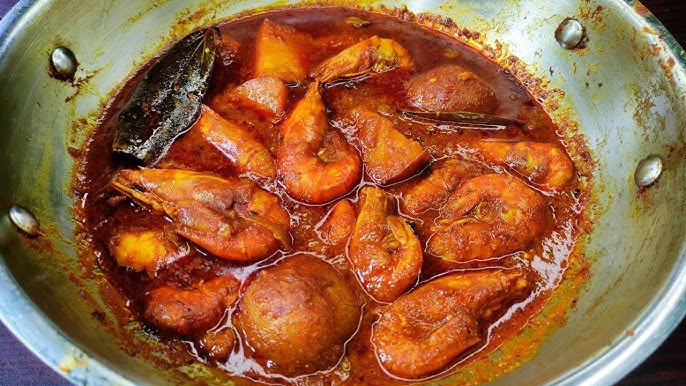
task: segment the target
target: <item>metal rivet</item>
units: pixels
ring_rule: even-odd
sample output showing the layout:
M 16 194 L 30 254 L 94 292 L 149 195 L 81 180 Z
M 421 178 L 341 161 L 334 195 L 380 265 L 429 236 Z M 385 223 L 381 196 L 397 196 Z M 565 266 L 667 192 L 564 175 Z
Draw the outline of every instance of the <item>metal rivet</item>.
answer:
M 663 161 L 658 155 L 650 155 L 639 162 L 635 171 L 634 178 L 636 185 L 640 187 L 646 187 L 651 185 L 659 178 L 663 171 Z
M 25 207 L 15 204 L 14 204 L 9 207 L 8 216 L 12 223 L 23 233 L 30 237 L 35 237 L 41 234 L 39 221 L 31 211 Z
M 578 20 L 571 18 L 567 18 L 562 21 L 555 31 L 555 38 L 562 47 L 568 49 L 572 49 L 580 45 L 584 39 L 586 32 L 584 27 Z
M 77 69 L 78 63 L 74 54 L 72 51 L 65 47 L 60 46 L 54 49 L 51 56 L 51 62 L 54 69 L 57 73 L 61 77 L 66 79 L 73 78 L 75 73 Z

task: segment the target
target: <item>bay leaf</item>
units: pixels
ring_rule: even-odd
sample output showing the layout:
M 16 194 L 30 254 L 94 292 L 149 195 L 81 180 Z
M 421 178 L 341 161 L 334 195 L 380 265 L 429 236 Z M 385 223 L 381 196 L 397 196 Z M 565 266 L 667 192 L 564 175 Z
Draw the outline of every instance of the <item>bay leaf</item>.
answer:
M 201 104 L 207 90 L 215 56 L 215 29 L 205 29 L 190 34 L 172 46 L 149 70 L 120 114 L 114 137 L 113 150 L 131 155 L 142 161 L 145 166 L 154 165 L 165 153 L 177 137 L 189 130 L 199 115 Z

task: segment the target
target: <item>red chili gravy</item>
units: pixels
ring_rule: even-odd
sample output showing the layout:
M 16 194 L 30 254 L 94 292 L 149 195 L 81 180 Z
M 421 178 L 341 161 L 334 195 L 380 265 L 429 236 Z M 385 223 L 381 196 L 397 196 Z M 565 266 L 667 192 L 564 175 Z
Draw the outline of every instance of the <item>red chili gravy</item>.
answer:
M 112 137 L 118 114 L 144 73 L 144 68 L 120 89 L 102 112 L 101 125 L 94 130 L 78 158 L 73 190 L 76 198 L 75 212 L 81 226 L 77 231 L 85 242 L 81 247 L 80 258 L 88 277 L 101 270 L 108 282 L 101 285 L 103 297 L 121 326 L 140 318 L 145 293 L 164 284 L 184 288 L 223 274 L 234 275 L 247 288 L 257 271 L 274 264 L 285 256 L 300 252 L 313 254 L 334 266 L 365 301 L 358 332 L 347 342 L 344 357 L 336 367 L 306 377 L 290 378 L 264 371 L 251 360 L 240 340 L 227 362 L 217 363 L 205 358 L 194 339 L 162 336 L 143 326 L 136 328 L 166 344 L 164 364 L 168 368 L 181 367 L 197 361 L 221 370 L 213 372 L 241 383 L 255 381 L 271 383 L 296 382 L 300 383 L 401 384 L 408 382 L 392 376 L 382 369 L 370 341 L 373 326 L 385 304 L 376 303 L 364 290 L 351 270 L 344 248 L 324 244 L 318 234 L 320 224 L 337 201 L 348 198 L 356 205 L 360 188 L 373 183 L 365 179 L 350 193 L 334 202 L 322 205 L 307 205 L 290 198 L 278 181 L 260 182 L 261 187 L 280 197 L 291 218 L 292 249 L 280 251 L 265 260 L 245 266 L 214 257 L 189 242 L 192 251 L 185 257 L 159 270 L 153 275 L 120 267 L 108 251 L 108 243 L 113 235 L 127 229 L 167 229 L 170 221 L 166 216 L 135 204 L 107 185 L 118 169 L 136 167 L 131 161 L 112 152 Z M 430 151 L 433 160 L 451 157 L 470 159 L 469 143 L 475 139 L 546 142 L 566 148 L 558 128 L 541 106 L 509 72 L 455 39 L 393 16 L 339 7 L 315 7 L 271 11 L 219 24 L 221 35 L 234 39 L 240 45 L 229 68 L 215 68 L 206 101 L 210 101 L 226 88 L 236 86 L 252 77 L 256 32 L 266 17 L 278 24 L 291 26 L 312 38 L 302 46 L 312 67 L 356 42 L 374 36 L 392 38 L 408 50 L 414 62 L 412 73 L 389 72 L 327 86 L 322 93 L 332 127 L 345 130 L 342 115 L 359 104 L 387 114 L 411 107 L 405 99 L 405 86 L 414 76 L 445 64 L 457 64 L 471 71 L 488 84 L 498 97 L 499 106 L 496 115 L 518 118 L 526 123 L 521 127 L 511 126 L 504 130 L 482 130 L 446 127 L 412 121 L 397 115 L 391 117 L 398 130 Z M 588 187 L 576 178 L 567 190 L 556 193 L 542 193 L 554 217 L 554 225 L 530 249 L 487 260 L 461 263 L 449 262 L 425 252 L 418 285 L 445 273 L 500 268 L 523 268 L 535 279 L 535 288 L 529 297 L 510 306 L 505 313 L 492 320 L 483 342 L 469 349 L 434 378 L 458 373 L 468 365 L 487 361 L 489 354 L 514 337 L 554 298 L 557 304 L 572 304 L 577 293 L 573 290 L 556 291 L 563 279 L 578 283 L 579 269 L 575 278 L 567 278 L 565 272 L 571 265 L 578 266 L 581 255 L 576 245 L 587 224 Z M 188 169 L 232 177 L 236 172 L 227 158 L 190 131 L 178 139 L 156 167 Z M 225 106 L 219 113 L 228 120 L 248 129 L 275 155 L 280 144 L 280 127 L 285 117 L 272 121 L 261 119 L 253 112 L 239 107 Z M 431 209 L 415 217 L 404 215 L 425 246 L 439 210 Z M 427 167 L 408 179 L 382 189 L 399 198 L 429 173 Z M 286 116 L 303 96 L 308 84 L 289 85 Z M 526 179 L 505 168 L 473 160 L 481 174 L 494 173 L 513 174 L 526 183 Z M 151 343 L 141 341 L 128 330 L 129 352 L 144 354 Z M 466 379 L 487 380 L 505 370 L 493 371 L 492 366 L 484 366 Z M 235 328 L 232 321 L 233 305 L 215 329 Z M 351 15 L 367 22 L 361 27 L 349 22 Z M 550 312 L 562 321 L 565 309 Z M 534 345 L 521 348 L 535 353 Z M 514 363 L 504 363 L 503 368 L 512 368 Z M 575 154 L 570 154 L 572 161 L 579 162 Z

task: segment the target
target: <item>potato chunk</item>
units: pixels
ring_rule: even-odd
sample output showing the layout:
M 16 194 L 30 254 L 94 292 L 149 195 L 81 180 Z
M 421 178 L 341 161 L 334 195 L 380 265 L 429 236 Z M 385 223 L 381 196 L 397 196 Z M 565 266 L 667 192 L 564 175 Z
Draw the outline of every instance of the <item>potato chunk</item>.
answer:
M 310 374 L 334 366 L 343 355 L 345 342 L 351 337 L 358 327 L 361 311 L 357 296 L 341 275 L 330 265 L 311 255 L 299 254 L 287 258 L 275 266 L 261 271 L 246 290 L 239 304 L 238 319 L 246 338 L 247 345 L 254 350 L 253 358 L 263 365 L 269 362 L 269 366 L 263 366 L 267 371 L 292 376 Z
M 377 113 L 364 108 L 357 108 L 350 114 L 351 120 L 354 124 L 361 144 L 361 151 L 366 168 L 366 174 L 372 180 L 383 185 L 400 181 L 411 176 L 427 163 L 431 158 L 427 150 L 423 148 L 419 142 L 408 138 L 397 130 L 389 119 Z
M 256 44 L 255 77 L 273 77 L 278 78 L 287 83 L 295 83 L 303 81 L 307 75 L 307 69 L 308 67 L 306 58 L 300 47 L 308 39 L 307 35 L 298 32 L 293 28 L 277 24 L 266 18 L 258 32 Z
M 487 84 L 473 73 L 455 65 L 447 65 L 436 68 L 414 78 L 407 84 L 407 95 L 409 103 L 415 107 L 425 111 L 465 111 L 492 114 L 498 109 L 498 101 L 497 97 Z
M 160 268 L 165 265 L 169 264 L 186 255 L 190 250 L 189 245 L 172 232 L 167 232 L 160 230 L 144 230 L 140 231 L 130 231 L 118 233 L 110 240 L 109 249 L 110 252 L 120 266 L 127 267 L 137 271 L 146 271 L 153 274 Z
M 250 106 L 259 112 L 272 119 L 284 113 L 288 95 L 288 90 L 281 80 L 274 77 L 259 77 L 247 81 L 235 88 L 233 91 L 234 98 L 240 100 L 245 104 Z

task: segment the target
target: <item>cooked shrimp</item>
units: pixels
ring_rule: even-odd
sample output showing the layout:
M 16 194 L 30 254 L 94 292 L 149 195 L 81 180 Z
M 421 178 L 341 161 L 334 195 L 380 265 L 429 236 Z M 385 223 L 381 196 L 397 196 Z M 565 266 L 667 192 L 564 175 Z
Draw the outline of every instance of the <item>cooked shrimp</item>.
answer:
M 142 230 L 138 231 L 130 231 L 118 232 L 110 239 L 108 249 L 119 265 L 138 271 L 146 271 L 152 275 L 160 268 L 165 265 L 170 264 L 189 253 L 190 248 L 187 242 L 181 240 L 173 231 L 167 232 L 163 230 Z
M 374 36 L 351 46 L 320 64 L 312 71 L 311 76 L 325 84 L 343 78 L 351 78 L 370 73 L 382 73 L 392 71 L 396 69 L 410 69 L 413 65 L 410 55 L 406 49 L 394 40 Z
M 323 221 L 317 225 L 315 230 L 320 239 L 327 245 L 339 246 L 344 245 L 350 235 L 356 221 L 356 213 L 352 203 L 348 200 L 341 200 L 333 206 Z
M 519 142 L 485 141 L 481 140 L 470 144 L 471 148 L 478 150 L 485 161 L 489 163 L 494 163 L 508 167 L 527 178 L 541 189 L 547 191 L 561 191 L 568 187 L 574 176 L 574 167 L 571 160 L 564 151 L 555 145 L 548 143 L 541 143 L 525 141 Z
M 303 44 L 309 42 L 310 37 L 290 27 L 277 24 L 268 19 L 265 19 L 257 34 L 256 44 L 255 65 L 254 77 L 273 77 L 278 78 L 287 83 L 295 83 L 303 81 L 307 74 L 308 62 L 302 48 Z
M 233 304 L 238 298 L 239 281 L 230 276 L 221 276 L 200 284 L 194 289 L 182 289 L 169 286 L 165 286 L 154 289 L 146 294 L 143 313 L 143 317 L 148 324 L 161 332 L 177 336 L 187 336 L 200 334 L 215 326 L 222 318 L 226 308 Z
M 227 360 L 231 354 L 236 344 L 236 335 L 233 329 L 227 327 L 225 328 L 214 331 L 210 331 L 203 335 L 197 342 L 197 349 L 206 356 L 218 362 L 223 362 Z
M 483 271 L 463 274 L 459 273 L 446 275 L 423 284 L 400 298 L 384 311 L 377 323 L 373 328 L 372 339 L 377 357 L 384 368 L 393 375 L 404 378 L 418 378 L 436 373 L 450 364 L 464 351 L 482 341 L 488 323 L 493 321 L 505 308 L 508 304 L 525 296 L 530 291 L 530 284 L 522 271 Z
M 418 239 L 408 224 L 399 216 L 392 214 L 395 200 L 378 187 L 364 187 L 360 192 L 360 203 L 359 212 L 349 244 L 349 251 L 348 256 L 354 272 L 368 293 L 378 301 L 391 302 L 408 290 L 417 280 L 423 260 L 422 248 Z
M 367 176 L 373 181 L 384 185 L 400 181 L 410 177 L 431 160 L 429 152 L 423 148 L 419 142 L 405 137 L 402 133 L 395 129 L 394 124 L 386 117 L 362 107 L 357 107 L 350 114 L 350 121 L 354 124 L 354 129 L 361 143 L 361 150 Z
M 280 247 L 289 249 L 291 241 L 289 215 L 283 208 L 279 198 L 263 190 L 249 180 L 237 178 L 226 179 L 210 174 L 174 169 L 142 169 L 138 170 L 121 170 L 111 183 L 113 187 L 137 202 L 151 206 L 153 210 L 166 213 L 171 219 L 176 232 L 197 244 L 216 256 L 237 262 L 251 262 L 268 257 Z
M 239 173 L 254 173 L 263 177 L 272 178 L 276 177 L 276 169 L 273 157 L 267 148 L 261 143 L 249 132 L 234 124 L 224 119 L 207 106 L 202 105 L 200 117 L 191 130 L 197 130 L 205 140 L 227 157 L 236 168 Z
M 412 79 L 407 86 L 407 94 L 410 104 L 422 110 L 435 112 L 442 111 L 465 111 L 490 114 L 494 113 L 498 107 L 498 99 L 492 89 L 475 74 L 456 65 L 446 65 L 431 70 Z
M 361 179 L 362 164 L 357 151 L 348 143 L 340 132 L 329 126 L 325 106 L 321 98 L 319 84 L 315 82 L 309 88 L 302 100 L 298 103 L 282 126 L 283 141 L 277 157 L 279 171 L 286 190 L 292 197 L 310 204 L 322 204 L 344 195 L 351 191 Z
M 475 259 L 482 260 L 528 248 L 534 239 L 543 233 L 550 222 L 550 213 L 543 196 L 512 176 L 496 174 L 489 174 L 473 178 L 467 181 L 451 195 L 441 209 L 434 235 L 428 240 L 427 251 L 449 261 L 467 261 Z
M 476 167 L 472 164 L 466 161 L 451 158 L 438 161 L 432 165 L 430 174 L 404 194 L 401 201 L 404 210 L 413 215 L 417 215 L 431 208 L 437 209 L 446 201 L 449 195 L 476 171 Z

